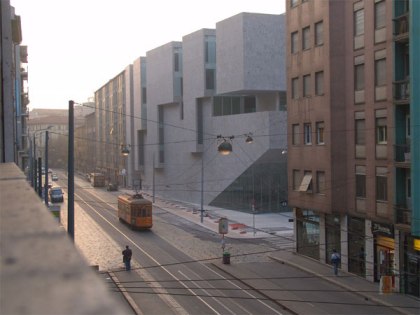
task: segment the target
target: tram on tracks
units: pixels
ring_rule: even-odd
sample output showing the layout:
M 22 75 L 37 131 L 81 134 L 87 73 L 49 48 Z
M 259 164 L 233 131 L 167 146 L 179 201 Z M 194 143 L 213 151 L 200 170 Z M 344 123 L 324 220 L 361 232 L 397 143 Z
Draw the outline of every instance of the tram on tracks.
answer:
M 152 202 L 146 199 L 140 194 L 137 193 L 132 195 L 128 194 L 123 194 L 118 197 L 118 216 L 119 220 L 125 223 L 131 227 L 131 229 L 144 230 L 150 229 L 153 225 L 152 214 Z

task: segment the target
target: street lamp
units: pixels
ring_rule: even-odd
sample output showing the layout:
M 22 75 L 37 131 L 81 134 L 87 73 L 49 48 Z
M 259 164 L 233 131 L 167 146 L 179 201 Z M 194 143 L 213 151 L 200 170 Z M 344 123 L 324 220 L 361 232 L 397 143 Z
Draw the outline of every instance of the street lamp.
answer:
M 129 144 L 128 147 L 123 145 L 121 145 L 121 154 L 126 157 L 129 155 L 130 151 L 130 150 L 127 148 L 131 146 Z
M 227 139 L 230 139 L 228 140 L 224 137 L 218 134 L 217 139 L 223 139 L 223 142 L 219 144 L 218 148 L 218 152 L 223 155 L 229 155 L 232 151 L 232 146 L 231 141 L 234 137 L 235 136 L 231 136 Z

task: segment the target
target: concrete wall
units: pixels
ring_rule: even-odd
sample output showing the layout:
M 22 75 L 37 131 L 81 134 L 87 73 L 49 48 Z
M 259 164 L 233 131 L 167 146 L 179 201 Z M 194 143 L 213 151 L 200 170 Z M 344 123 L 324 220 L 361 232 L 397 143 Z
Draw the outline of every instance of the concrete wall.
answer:
M 1 297 L 0 306 L 2 314 L 122 314 L 125 310 L 125 306 L 110 293 L 109 289 L 86 263 L 84 259 L 78 252 L 69 237 L 41 202 L 39 198 L 28 184 L 23 173 L 12 163 L 0 164 L 0 247 L 1 252 L 0 271 Z
M 246 93 L 246 91 L 277 91 L 286 89 L 285 74 L 285 52 L 284 48 L 285 20 L 285 15 L 275 15 L 247 13 L 242 13 L 216 23 L 217 67 L 217 94 L 234 93 Z

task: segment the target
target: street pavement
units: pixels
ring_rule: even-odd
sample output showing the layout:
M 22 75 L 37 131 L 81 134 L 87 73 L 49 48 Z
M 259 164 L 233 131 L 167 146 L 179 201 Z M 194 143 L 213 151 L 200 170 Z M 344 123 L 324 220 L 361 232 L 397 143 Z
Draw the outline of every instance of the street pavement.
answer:
M 306 272 L 311 275 L 332 283 L 346 290 L 361 296 L 365 299 L 394 309 L 396 313 L 405 314 L 420 314 L 420 300 L 412 296 L 396 293 L 381 294 L 378 283 L 373 283 L 355 275 L 340 270 L 338 276 L 333 275 L 332 267 L 310 258 L 298 254 L 293 251 L 293 230 L 292 213 L 267 213 L 254 215 L 242 212 L 206 206 L 202 218 L 199 206 L 182 202 L 166 200 L 156 197 L 155 204 L 165 210 L 204 228 L 211 230 L 215 234 L 219 234 L 219 218 L 228 218 L 229 230 L 225 237 L 229 245 L 229 239 L 251 239 L 256 238 L 273 239 L 278 245 L 280 240 L 281 247 L 269 253 L 268 258 L 281 264 L 287 264 Z M 91 265 L 98 265 L 100 270 L 110 271 L 110 276 L 118 286 L 128 280 L 132 281 L 141 280 L 140 274 L 136 272 L 121 272 L 123 265 L 121 261 L 121 248 L 106 236 L 80 208 L 76 206 L 76 234 L 75 243 Z M 232 265 L 236 276 L 241 276 L 241 264 L 238 257 L 238 264 L 234 253 L 231 258 L 231 264 L 224 264 L 222 259 L 212 263 L 228 273 L 232 273 Z M 124 293 L 126 300 L 133 308 L 133 314 L 143 314 L 135 302 L 136 296 Z M 65 226 L 66 217 L 62 210 L 61 222 Z M 165 313 L 177 313 L 176 310 L 165 309 Z M 152 199 L 151 195 L 146 192 L 142 192 L 146 198 Z M 117 193 L 132 192 L 121 190 Z M 133 262 L 133 268 L 136 269 L 136 262 Z M 104 196 L 109 193 L 100 191 Z M 98 249 L 98 244 L 104 247 Z M 248 275 L 249 271 L 243 271 Z

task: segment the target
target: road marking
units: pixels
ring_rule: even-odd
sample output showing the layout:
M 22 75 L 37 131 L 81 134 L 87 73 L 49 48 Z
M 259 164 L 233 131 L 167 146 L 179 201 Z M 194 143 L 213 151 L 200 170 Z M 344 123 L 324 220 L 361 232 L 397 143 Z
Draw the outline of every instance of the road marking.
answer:
M 181 285 L 191 293 L 196 296 L 199 300 L 209 308 L 215 312 L 215 313 L 221 315 L 217 311 L 206 302 L 202 298 L 198 296 L 179 279 L 172 273 L 168 269 L 163 266 L 154 258 L 149 254 L 142 249 L 131 239 L 111 222 L 85 201 L 83 199 L 79 194 L 78 196 L 81 201 L 85 203 L 85 205 L 89 207 L 99 216 L 112 227 L 123 236 L 135 247 L 156 264 L 156 267 L 160 267 L 176 280 L 180 282 Z M 188 314 L 188 312 L 173 298 L 168 294 L 161 295 L 161 299 L 166 299 L 169 304 L 175 309 L 181 313 L 179 314 Z M 98 198 L 102 200 L 104 199 Z
M 275 309 L 263 301 L 262 302 L 259 298 L 247 291 L 244 291 L 244 293 L 248 295 L 271 310 L 275 313 L 280 315 L 284 315 L 284 314 Z M 204 265 L 205 267 L 220 277 L 224 279 L 230 283 L 237 288 L 242 290 L 242 288 L 238 285 L 236 284 L 232 281 L 226 278 L 222 275 L 209 267 L 206 265 Z

